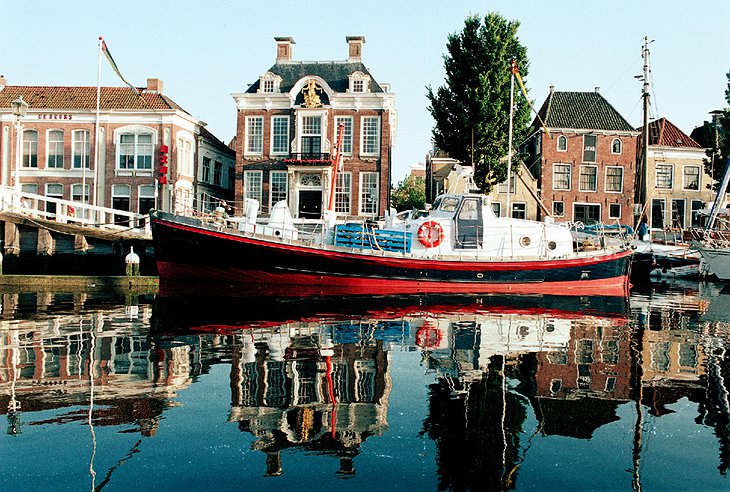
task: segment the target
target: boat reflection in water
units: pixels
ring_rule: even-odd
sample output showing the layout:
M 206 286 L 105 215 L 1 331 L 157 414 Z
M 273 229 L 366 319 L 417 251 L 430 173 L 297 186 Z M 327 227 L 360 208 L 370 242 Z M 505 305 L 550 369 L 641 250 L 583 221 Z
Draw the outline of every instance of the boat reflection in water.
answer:
M 0 410 L 8 416 L 5 443 L 12 466 L 21 471 L 41 446 L 47 454 L 68 452 L 66 442 L 89 442 L 70 451 L 81 456 L 62 464 L 50 459 L 38 465 L 32 479 L 21 474 L 2 483 L 14 488 L 81 490 L 85 478 L 61 468 L 90 470 L 86 478 L 96 490 L 109 483 L 130 489 L 138 483 L 140 470 L 153 470 L 156 483 L 202 490 L 216 479 L 225 490 L 246 481 L 253 488 L 290 489 L 293 483 L 337 486 L 327 480 L 350 478 L 349 488 L 368 490 L 382 475 L 417 488 L 501 490 L 514 487 L 584 489 L 588 483 L 612 490 L 642 487 L 645 454 L 651 450 L 653 467 L 667 457 L 667 463 L 651 473 L 646 487 L 686 488 L 689 473 L 698 489 L 716 489 L 730 465 L 727 344 L 729 315 L 713 311 L 712 302 L 730 296 L 716 291 L 656 289 L 633 296 L 630 310 L 625 298 L 501 295 L 316 298 L 274 297 L 248 292 L 239 297 L 205 286 L 189 286 L 206 297 L 167 293 L 149 304 L 137 297 L 115 308 L 82 295 L 4 294 L 0 339 Z M 674 446 L 689 447 L 700 441 L 704 450 L 686 454 L 687 470 L 677 471 Z M 663 416 L 671 414 L 683 423 L 672 428 L 673 439 L 664 439 Z M 679 402 L 696 405 L 696 412 L 676 411 Z

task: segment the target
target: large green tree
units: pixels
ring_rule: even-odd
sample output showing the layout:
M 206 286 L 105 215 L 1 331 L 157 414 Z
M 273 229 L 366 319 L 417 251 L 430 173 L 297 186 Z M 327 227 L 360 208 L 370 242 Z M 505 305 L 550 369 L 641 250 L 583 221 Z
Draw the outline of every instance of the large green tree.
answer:
M 474 165 L 476 184 L 485 192 L 506 179 L 506 157 L 508 153 L 508 136 L 511 64 L 514 59 L 522 76 L 527 75 L 528 67 L 526 48 L 518 41 L 517 32 L 520 22 L 507 20 L 497 13 L 490 13 L 482 20 L 477 15 L 466 18 L 463 31 L 449 34 L 444 62 L 447 82 L 434 93 L 431 87 L 427 87 L 427 96 L 430 102 L 429 109 L 436 123 L 432 133 L 435 145 L 463 163 Z M 529 104 L 521 94 L 515 81 L 515 110 L 513 120 L 513 146 L 524 138 L 529 124 Z
M 423 178 L 408 175 L 403 181 L 399 182 L 398 187 L 393 190 L 391 194 L 391 201 L 393 206 L 397 211 L 401 211 L 409 209 L 423 209 L 425 205 L 425 183 Z
M 696 128 L 692 133 L 692 137 L 701 145 L 707 149 L 707 159 L 705 159 L 705 171 L 717 180 L 716 187 L 722 179 L 727 162 L 730 157 L 730 70 L 726 75 L 728 82 L 727 88 L 725 92 L 725 98 L 728 106 L 723 110 L 718 110 L 711 121 L 704 121 L 702 126 Z

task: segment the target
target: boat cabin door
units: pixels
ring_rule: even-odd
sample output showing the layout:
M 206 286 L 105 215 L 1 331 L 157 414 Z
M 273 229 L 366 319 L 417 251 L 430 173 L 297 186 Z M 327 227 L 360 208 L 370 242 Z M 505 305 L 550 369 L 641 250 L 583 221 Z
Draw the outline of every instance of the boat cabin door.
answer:
M 483 219 L 481 201 L 478 197 L 467 197 L 462 202 L 455 219 L 455 249 L 476 249 L 482 246 L 484 229 L 483 228 Z

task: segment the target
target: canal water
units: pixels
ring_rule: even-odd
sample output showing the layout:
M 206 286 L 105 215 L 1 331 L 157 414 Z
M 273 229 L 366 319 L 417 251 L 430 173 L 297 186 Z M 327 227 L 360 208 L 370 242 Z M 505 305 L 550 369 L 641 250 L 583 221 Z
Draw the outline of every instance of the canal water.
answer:
M 200 287 L 195 295 L 134 296 L 49 293 L 3 294 L 0 336 L 0 490 L 33 491 L 334 490 L 730 490 L 730 353 L 730 290 L 719 283 L 656 284 L 632 293 L 629 299 L 555 296 L 429 296 L 327 299 L 272 298 L 262 295 L 219 295 Z

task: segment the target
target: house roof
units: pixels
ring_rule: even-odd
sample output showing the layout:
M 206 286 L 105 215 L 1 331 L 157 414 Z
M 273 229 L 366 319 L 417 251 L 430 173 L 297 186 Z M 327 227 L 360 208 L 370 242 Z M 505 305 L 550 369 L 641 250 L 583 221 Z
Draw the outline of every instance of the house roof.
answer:
M 208 130 L 204 127 L 200 125 L 199 131 L 200 136 L 207 140 L 212 146 L 222 151 L 227 153 L 232 156 L 236 155 L 235 154 L 235 150 L 227 145 L 216 137 Z
M 96 110 L 96 101 L 97 87 L 93 86 L 5 86 L 0 92 L 0 109 L 11 108 L 11 102 L 21 95 L 31 109 Z M 179 110 L 185 112 L 179 105 L 163 94 L 139 88 L 140 95 L 136 94 L 130 87 L 101 87 L 100 94 L 100 110 Z
M 349 76 L 357 70 L 370 77 L 370 92 L 377 93 L 384 92 L 382 88 L 374 79 L 365 65 L 361 62 L 330 61 L 314 62 L 304 62 L 289 61 L 274 64 L 268 71 L 281 77 L 280 92 L 289 92 L 297 81 L 308 76 L 320 76 L 335 92 L 345 93 L 349 86 Z M 256 93 L 259 88 L 260 81 L 258 80 L 247 89 L 246 93 Z
M 540 118 L 548 128 L 578 129 L 619 131 L 636 131 L 599 92 L 583 92 L 551 91 L 538 113 Z M 537 129 L 542 125 L 537 117 L 533 122 L 532 127 Z
M 650 122 L 648 130 L 649 134 L 649 145 L 654 145 L 670 147 L 699 148 L 703 148 L 700 144 L 683 132 L 675 125 L 665 118 L 660 119 Z

